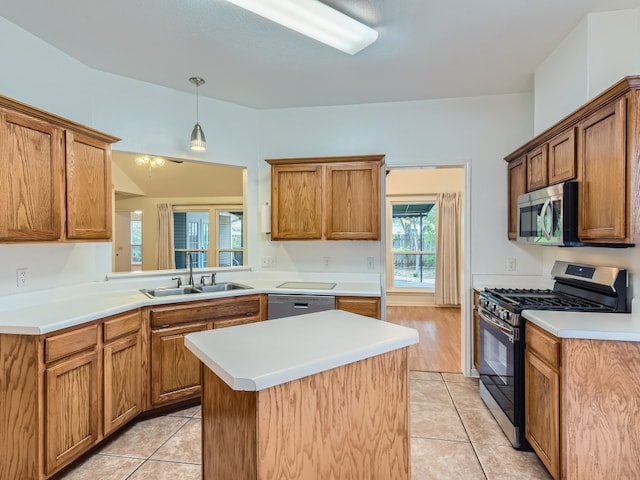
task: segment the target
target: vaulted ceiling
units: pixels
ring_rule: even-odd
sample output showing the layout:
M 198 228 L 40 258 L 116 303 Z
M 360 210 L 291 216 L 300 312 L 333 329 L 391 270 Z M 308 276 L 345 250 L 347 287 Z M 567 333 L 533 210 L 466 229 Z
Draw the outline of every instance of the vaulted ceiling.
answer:
M 0 0 L 0 15 L 94 69 L 194 93 L 194 86 L 187 81 L 190 76 L 202 76 L 207 82 L 199 89 L 202 95 L 259 109 L 386 102 L 523 92 L 532 91 L 534 70 L 587 13 L 640 6 L 640 0 L 323 0 L 329 5 L 375 28 L 380 35 L 374 44 L 352 57 L 266 20 L 223 0 L 112 0 L 100 2 L 69 0 Z

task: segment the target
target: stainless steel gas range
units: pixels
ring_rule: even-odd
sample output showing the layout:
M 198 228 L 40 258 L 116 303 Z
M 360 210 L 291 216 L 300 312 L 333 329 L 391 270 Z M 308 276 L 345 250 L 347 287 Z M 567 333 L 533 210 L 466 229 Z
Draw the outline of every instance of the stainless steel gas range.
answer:
M 603 267 L 556 261 L 550 273 L 555 281 L 553 289 L 526 289 L 496 288 L 486 289 L 480 292 L 478 313 L 480 317 L 479 348 L 480 393 L 482 398 L 515 448 L 526 450 L 531 449 L 524 436 L 525 428 L 524 395 L 524 319 L 521 314 L 523 310 L 544 310 L 625 313 L 630 311 L 627 298 L 628 282 L 627 271 L 613 267 Z

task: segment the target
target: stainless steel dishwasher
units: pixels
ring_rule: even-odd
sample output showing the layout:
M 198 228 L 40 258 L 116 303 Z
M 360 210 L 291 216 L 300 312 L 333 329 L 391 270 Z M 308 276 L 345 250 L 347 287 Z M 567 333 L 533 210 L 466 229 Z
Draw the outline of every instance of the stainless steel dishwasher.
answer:
M 299 315 L 304 314 L 335 309 L 335 296 L 329 295 L 282 294 L 268 294 L 268 320 Z

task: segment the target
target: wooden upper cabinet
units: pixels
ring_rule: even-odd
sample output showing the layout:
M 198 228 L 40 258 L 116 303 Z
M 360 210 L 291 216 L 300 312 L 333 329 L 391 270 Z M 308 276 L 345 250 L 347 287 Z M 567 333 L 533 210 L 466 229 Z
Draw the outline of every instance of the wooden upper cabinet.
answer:
M 574 179 L 576 176 L 576 151 L 575 128 L 571 128 L 555 136 L 548 144 L 548 184 L 550 185 Z
M 322 166 L 318 164 L 305 164 L 303 165 L 273 165 L 271 176 L 271 201 L 272 207 L 271 211 L 272 219 L 271 236 L 272 240 L 302 239 L 322 239 L 322 209 L 323 173 Z
M 581 182 L 579 224 L 579 238 L 585 241 L 595 241 L 620 242 L 626 240 L 626 217 L 627 199 L 626 195 L 627 177 L 626 134 L 626 99 L 624 97 L 598 110 L 578 125 L 578 154 Z
M 358 162 L 346 164 L 331 164 L 326 167 L 326 186 L 325 190 L 326 220 L 326 226 L 325 237 L 330 240 L 347 240 L 351 239 L 368 240 L 378 240 L 380 228 L 379 210 L 378 206 L 379 198 L 379 164 L 367 162 Z
M 526 154 L 527 170 L 527 191 L 533 191 L 548 186 L 548 160 L 547 156 L 548 148 L 547 144 L 544 144 Z
M 0 242 L 87 240 L 110 240 L 112 215 L 111 156 L 111 144 L 119 139 L 0 95 Z
M 111 236 L 111 221 L 112 217 L 111 196 L 111 149 L 108 143 L 91 138 L 87 136 L 68 131 L 66 131 L 66 176 L 67 210 L 67 239 L 96 239 L 109 240 Z
M 517 213 L 518 215 L 517 202 L 518 196 L 526 192 L 527 180 L 527 166 L 526 157 L 524 155 L 508 164 L 508 237 L 511 241 L 517 239 L 518 234 Z
M 11 241 L 34 241 L 57 240 L 61 238 L 64 157 L 63 130 L 58 127 L 22 114 L 0 108 L 0 190 L 0 240 Z
M 271 165 L 271 240 L 378 240 L 380 235 L 380 195 L 379 191 L 380 171 L 384 158 L 381 154 L 368 156 L 276 159 L 265 160 Z

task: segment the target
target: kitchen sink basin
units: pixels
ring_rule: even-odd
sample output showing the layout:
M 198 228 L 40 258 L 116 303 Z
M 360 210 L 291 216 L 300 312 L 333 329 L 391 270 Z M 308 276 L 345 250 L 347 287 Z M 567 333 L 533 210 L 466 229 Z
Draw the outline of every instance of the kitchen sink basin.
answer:
M 183 295 L 201 293 L 200 291 L 190 286 L 182 286 L 180 287 L 164 287 L 152 289 L 141 289 L 142 292 L 151 298 L 156 297 L 160 297 L 176 295 Z
M 223 291 L 238 290 L 251 289 L 252 287 L 236 283 L 230 282 L 225 282 L 212 285 L 201 285 L 194 288 L 203 293 L 219 292 Z
M 212 285 L 200 285 L 196 287 L 187 286 L 173 287 L 161 287 L 153 289 L 140 289 L 144 294 L 151 298 L 168 296 L 197 294 L 238 290 L 250 289 L 253 287 L 231 282 L 225 282 Z

